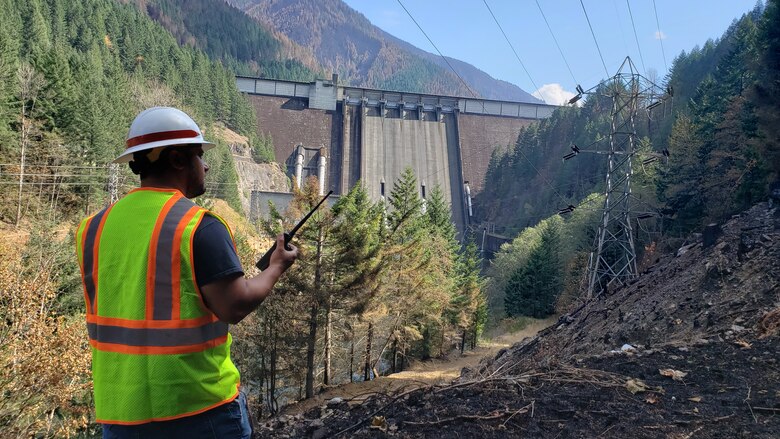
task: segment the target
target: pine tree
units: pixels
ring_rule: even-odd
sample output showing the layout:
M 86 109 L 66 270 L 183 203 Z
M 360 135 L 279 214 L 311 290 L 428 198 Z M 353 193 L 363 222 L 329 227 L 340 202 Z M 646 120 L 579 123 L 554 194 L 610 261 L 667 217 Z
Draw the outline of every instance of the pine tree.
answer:
M 18 31 L 11 9 L 10 0 L 0 0 L 0 27 L 5 31 L 0 33 L 0 157 L 4 158 L 3 162 L 8 163 L 6 156 L 9 145 L 14 137 L 11 124 L 15 117 L 13 102 L 17 93 L 18 82 L 16 76 L 18 59 L 17 55 L 19 42 Z
M 482 291 L 483 281 L 480 274 L 481 268 L 481 261 L 478 254 L 476 244 L 471 240 L 456 256 L 456 273 L 454 291 L 447 310 L 450 323 L 461 331 L 461 354 L 465 348 L 468 336 L 472 338 L 472 348 L 476 345 L 477 339 L 487 320 L 487 312 L 486 301 Z
M 430 338 L 441 335 L 443 310 L 449 300 L 451 289 L 451 281 L 446 274 L 452 271 L 451 241 L 436 233 L 431 233 L 428 223 L 428 218 L 422 211 L 423 201 L 420 197 L 416 178 L 411 168 L 406 168 L 395 183 L 389 197 L 390 211 L 388 217 L 388 232 L 385 257 L 388 288 L 383 292 L 393 313 L 397 316 L 397 323 L 391 335 L 400 343 L 422 339 L 421 354 L 423 358 L 430 356 L 433 344 Z
M 35 61 L 45 53 L 51 45 L 50 35 L 46 19 L 44 18 L 40 0 L 31 0 L 26 3 L 26 7 L 22 12 L 23 24 L 25 31 L 26 38 L 23 39 L 23 44 L 22 48 L 23 52 L 29 54 L 32 60 Z
M 239 212 L 243 211 L 238 185 L 238 176 L 231 153 L 230 148 L 218 141 L 219 146 L 206 152 L 205 159 L 211 168 L 206 176 L 206 185 L 214 188 L 212 193 L 217 197 L 226 201 L 235 211 Z
M 419 232 L 422 226 L 422 210 L 423 202 L 420 196 L 416 178 L 412 169 L 408 167 L 404 169 L 401 175 L 394 183 L 389 197 L 390 211 L 388 218 L 389 227 L 392 233 L 398 233 L 401 235 L 400 240 L 411 239 Z
M 364 187 L 358 182 L 347 195 L 340 198 L 332 210 L 336 218 L 332 233 L 332 242 L 335 247 L 334 253 L 332 293 L 326 307 L 326 318 L 327 334 L 333 333 L 327 323 L 334 321 L 331 317 L 334 309 L 339 308 L 346 316 L 356 316 L 362 320 L 378 308 L 375 300 L 381 286 L 379 282 L 382 268 L 382 238 L 383 216 L 381 207 L 371 202 Z M 326 337 L 325 370 L 328 380 L 332 375 L 330 368 L 330 336 Z
M 427 218 L 427 222 L 431 232 L 456 243 L 456 230 L 451 218 L 451 210 L 445 199 L 444 193 L 439 185 L 436 185 L 431 191 L 430 195 L 426 201 L 426 207 L 425 214 Z
M 317 365 L 316 360 L 318 339 L 321 328 L 320 321 L 321 313 L 333 304 L 331 300 L 334 293 L 334 285 L 333 264 L 335 248 L 331 240 L 331 231 L 333 224 L 333 214 L 325 203 L 317 211 L 298 232 L 297 239 L 300 256 L 297 262 L 290 269 L 284 281 L 277 287 L 277 291 L 294 293 L 308 317 L 307 321 L 306 338 L 305 375 L 304 382 L 306 399 L 314 395 Z M 319 202 L 318 190 L 319 186 L 316 177 L 311 177 L 304 183 L 303 187 L 296 191 L 285 215 L 288 225 L 299 219 Z
M 516 270 L 508 282 L 506 289 L 505 309 L 508 316 L 527 315 L 539 318 L 545 317 L 553 313 L 555 302 L 562 289 L 563 269 L 560 254 L 560 219 L 554 217 L 543 224 L 539 243 L 531 252 L 527 262 Z
M 760 60 L 757 64 L 757 80 L 751 93 L 752 101 L 756 107 L 756 115 L 759 133 L 761 140 L 756 149 L 757 160 L 767 166 L 767 172 L 766 181 L 775 182 L 780 179 L 780 112 L 776 106 L 780 99 L 780 28 L 777 24 L 780 20 L 780 0 L 768 0 L 766 4 L 766 10 L 759 24 L 759 33 L 757 39 Z
M 671 161 L 668 167 L 662 168 L 661 178 L 658 183 L 659 199 L 667 204 L 676 214 L 675 227 L 684 230 L 696 224 L 703 213 L 705 201 L 701 193 L 698 189 L 704 172 L 704 167 L 698 152 L 702 144 L 699 134 L 699 127 L 686 115 L 682 114 L 677 119 L 673 128 L 669 142 L 669 148 L 675 155 L 675 160 Z

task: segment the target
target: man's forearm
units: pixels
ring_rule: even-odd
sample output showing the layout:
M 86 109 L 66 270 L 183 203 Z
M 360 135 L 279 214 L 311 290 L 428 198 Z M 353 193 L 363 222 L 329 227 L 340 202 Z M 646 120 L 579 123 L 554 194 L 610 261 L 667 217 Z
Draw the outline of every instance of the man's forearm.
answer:
M 248 280 L 247 281 L 249 293 L 253 299 L 258 300 L 253 304 L 256 308 L 270 294 L 274 286 L 284 272 L 285 268 L 275 264 L 268 267 L 268 268 L 256 276 Z

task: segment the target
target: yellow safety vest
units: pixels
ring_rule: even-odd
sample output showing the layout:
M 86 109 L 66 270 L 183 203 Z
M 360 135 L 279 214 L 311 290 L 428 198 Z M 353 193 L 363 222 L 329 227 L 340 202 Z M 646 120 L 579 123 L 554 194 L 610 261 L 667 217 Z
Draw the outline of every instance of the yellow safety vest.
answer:
M 231 337 L 226 323 L 221 322 L 205 305 L 196 282 L 193 266 L 193 239 L 196 228 L 205 214 L 212 214 L 172 189 L 139 188 L 131 192 L 114 204 L 83 221 L 78 229 L 76 242 L 87 310 L 87 324 L 92 354 L 92 365 L 97 423 L 136 424 L 173 419 L 193 415 L 231 401 L 238 395 L 239 373 L 230 358 Z

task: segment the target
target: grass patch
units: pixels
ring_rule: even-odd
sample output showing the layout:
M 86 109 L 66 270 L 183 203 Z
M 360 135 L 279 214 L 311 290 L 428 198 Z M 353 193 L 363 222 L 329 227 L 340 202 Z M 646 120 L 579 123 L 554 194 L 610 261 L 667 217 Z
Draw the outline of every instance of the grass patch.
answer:
M 513 333 L 521 331 L 527 328 L 531 323 L 539 321 L 539 319 L 527 316 L 519 316 L 515 317 L 502 319 L 499 321 L 492 327 L 488 329 L 483 337 L 487 339 L 493 339 L 499 336 Z

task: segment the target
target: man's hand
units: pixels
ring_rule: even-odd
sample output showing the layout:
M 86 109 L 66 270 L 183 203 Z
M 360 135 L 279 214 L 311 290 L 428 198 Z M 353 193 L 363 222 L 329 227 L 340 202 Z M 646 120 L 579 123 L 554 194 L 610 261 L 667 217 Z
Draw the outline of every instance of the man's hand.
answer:
M 294 262 L 298 258 L 299 252 L 295 246 L 288 244 L 291 250 L 286 250 L 284 244 L 284 234 L 277 235 L 276 249 L 272 254 L 269 267 L 258 275 L 250 279 L 240 276 L 230 277 L 205 285 L 201 289 L 204 301 L 210 310 L 218 316 L 224 322 L 234 324 L 239 322 L 258 307 L 271 292 L 273 287 L 280 277 Z
M 291 244 L 287 244 L 290 250 L 285 249 L 284 234 L 279 234 L 276 239 L 276 248 L 271 257 L 269 268 L 275 265 L 281 268 L 282 273 L 288 269 L 294 262 L 298 258 L 299 254 L 298 248 Z

